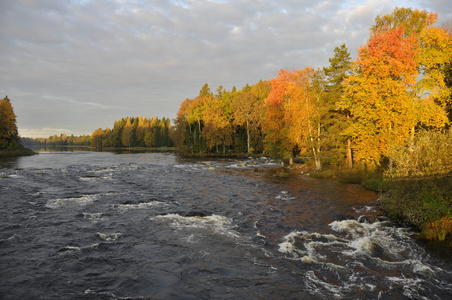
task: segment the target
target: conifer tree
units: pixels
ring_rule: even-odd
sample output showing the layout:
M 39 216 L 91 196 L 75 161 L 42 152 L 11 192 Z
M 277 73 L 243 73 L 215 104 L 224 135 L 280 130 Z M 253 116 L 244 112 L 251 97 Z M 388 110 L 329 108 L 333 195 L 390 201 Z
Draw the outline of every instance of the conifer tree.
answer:
M 342 110 L 338 109 L 338 104 L 341 100 L 343 93 L 342 83 L 351 74 L 351 57 L 345 44 L 340 45 L 342 46 L 334 48 L 334 56 L 329 59 L 330 66 L 323 68 L 324 79 L 321 78 L 319 71 L 318 74 L 319 82 L 325 80 L 324 104 L 329 112 L 325 117 L 324 121 L 326 129 L 326 137 L 329 148 L 330 156 L 335 157 L 333 160 L 340 160 L 342 156 L 346 155 L 348 167 L 351 169 L 352 165 L 351 138 L 343 135 L 343 133 L 349 120 L 349 111 L 345 109 Z

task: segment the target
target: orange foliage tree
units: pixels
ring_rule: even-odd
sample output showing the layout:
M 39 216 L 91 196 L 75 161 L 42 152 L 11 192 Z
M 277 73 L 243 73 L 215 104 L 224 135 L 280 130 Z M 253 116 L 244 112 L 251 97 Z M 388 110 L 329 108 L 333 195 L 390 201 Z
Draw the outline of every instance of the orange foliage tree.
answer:
M 267 136 L 267 142 L 269 147 L 278 146 L 279 154 L 288 158 L 292 157 L 294 151 L 312 151 L 317 169 L 321 169 L 321 161 L 320 159 L 322 127 L 320 98 L 316 97 L 314 88 L 312 82 L 315 72 L 312 68 L 308 67 L 304 69 L 292 71 L 285 70 L 281 70 L 277 78 L 271 80 L 272 90 L 267 99 L 266 130 Z
M 417 40 L 417 52 L 414 58 L 419 76 L 419 80 L 414 85 L 413 90 L 417 99 L 419 111 L 425 110 L 432 111 L 441 114 L 437 107 L 431 107 L 435 103 L 439 104 L 443 110 L 452 111 L 452 106 L 451 87 L 447 83 L 447 78 L 452 59 L 452 42 L 451 33 L 444 28 L 435 28 L 434 25 L 438 18 L 438 14 L 409 8 L 396 8 L 393 13 L 380 17 L 379 15 L 375 20 L 376 24 L 371 29 L 371 35 L 373 35 L 386 32 L 400 26 L 404 28 L 404 35 L 412 37 Z M 429 116 L 425 119 L 425 112 L 419 121 L 427 126 L 440 127 L 444 124 L 444 117 L 434 116 Z M 431 119 L 442 120 L 438 123 L 431 123 Z
M 349 110 L 353 118 L 353 123 L 345 130 L 354 140 L 355 160 L 364 162 L 369 166 L 379 166 L 382 156 L 388 156 L 388 151 L 391 144 L 405 143 L 411 129 L 416 123 L 413 101 L 410 92 L 416 82 L 417 72 L 416 63 L 414 59 L 417 53 L 417 41 L 414 35 L 406 37 L 401 26 L 394 29 L 373 35 L 369 40 L 368 44 L 360 48 L 358 52 L 358 59 L 355 65 L 354 73 L 344 81 L 344 95 L 343 100 L 340 104 L 341 108 Z

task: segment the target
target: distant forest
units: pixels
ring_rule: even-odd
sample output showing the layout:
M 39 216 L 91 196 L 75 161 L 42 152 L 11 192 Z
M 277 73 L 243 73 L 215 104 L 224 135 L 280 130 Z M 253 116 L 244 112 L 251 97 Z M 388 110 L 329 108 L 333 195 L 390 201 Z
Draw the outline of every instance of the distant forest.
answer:
M 113 129 L 108 128 L 102 129 L 100 128 L 93 131 L 91 135 L 71 136 L 64 134 L 51 136 L 47 138 L 22 138 L 22 143 L 29 147 L 45 147 L 68 146 L 88 146 L 99 149 L 106 148 L 137 147 L 173 147 L 174 145 L 171 137 L 172 131 L 171 123 L 169 119 L 165 117 L 161 119 L 154 116 L 150 119 L 146 117 L 138 116 L 140 117 L 128 117 L 117 120 L 114 124 Z
M 171 147 L 174 145 L 171 137 L 171 124 L 170 119 L 163 117 L 165 118 L 160 119 L 154 116 L 150 119 L 146 117 L 138 116 L 140 117 L 128 117 L 116 121 L 112 130 L 108 128 L 103 130 L 100 128 L 94 131 L 91 135 L 91 147 L 99 148 L 106 147 Z

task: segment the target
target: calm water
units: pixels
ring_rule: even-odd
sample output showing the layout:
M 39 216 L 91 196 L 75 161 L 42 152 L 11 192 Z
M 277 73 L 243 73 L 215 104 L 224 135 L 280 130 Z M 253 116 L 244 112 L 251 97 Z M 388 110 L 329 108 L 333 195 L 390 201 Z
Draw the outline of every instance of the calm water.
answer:
M 121 154 L 84 152 L 41 153 L 35 156 L 0 162 L 0 299 L 452 299 L 452 262 L 415 242 L 409 229 L 397 227 L 385 219 L 377 207 L 378 195 L 357 186 L 316 179 L 300 175 L 285 179 L 273 175 L 281 168 L 267 160 L 247 160 L 221 159 L 207 161 L 183 158 L 173 154 L 152 153 L 140 154 Z

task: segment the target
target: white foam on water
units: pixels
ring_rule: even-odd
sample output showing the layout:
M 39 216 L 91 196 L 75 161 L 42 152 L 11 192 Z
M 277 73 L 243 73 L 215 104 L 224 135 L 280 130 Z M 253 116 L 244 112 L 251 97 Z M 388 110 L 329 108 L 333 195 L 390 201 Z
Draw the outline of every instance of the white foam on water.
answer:
M 167 204 L 163 202 L 158 201 L 154 200 L 156 201 L 145 202 L 134 204 L 123 204 L 117 205 L 117 208 L 121 211 L 126 211 L 130 209 L 150 209 L 159 206 L 166 206 Z
M 288 191 L 282 191 L 274 198 L 277 200 L 289 201 L 292 200 L 296 199 L 296 197 L 291 196 Z
M 422 274 L 426 276 L 430 276 L 430 275 L 434 274 L 435 271 L 429 266 L 426 265 L 420 261 L 416 260 L 413 260 L 412 263 L 412 267 L 414 272 L 417 273 Z
M 370 253 L 372 252 L 374 248 L 374 244 L 372 239 L 370 237 L 366 236 L 366 237 L 356 239 L 356 240 L 351 241 L 350 246 L 357 250 L 348 253 L 351 255 L 358 253 Z
M 305 274 L 305 278 L 309 280 L 305 283 L 309 291 L 314 294 L 321 295 L 323 298 L 325 295 L 324 290 L 327 290 L 334 299 L 342 299 L 343 296 L 341 291 L 341 287 L 334 284 L 328 283 L 321 279 L 317 277 L 315 273 L 312 271 L 307 271 Z
M 223 216 L 215 215 L 206 216 L 202 217 L 198 216 L 190 216 L 188 217 L 177 214 L 168 214 L 152 217 L 150 219 L 151 221 L 162 220 L 166 220 L 171 222 L 170 226 L 178 230 L 189 229 L 206 229 L 215 233 L 232 237 L 237 238 L 240 236 L 236 231 L 232 230 L 232 219 Z
M 353 255 L 362 254 L 372 256 L 372 253 L 377 246 L 384 250 L 388 249 L 392 254 L 397 255 L 397 253 L 407 251 L 405 243 L 400 242 L 409 237 L 408 236 L 406 229 L 401 228 L 397 228 L 390 226 L 386 226 L 387 222 L 361 223 L 355 220 L 344 220 L 342 221 L 335 221 L 330 224 L 331 229 L 337 232 L 346 234 L 349 240 L 348 245 L 351 249 L 343 252 L 343 254 L 353 256 Z
M 343 247 L 347 243 L 342 239 L 335 236 L 336 235 L 328 234 L 312 233 L 304 231 L 296 231 L 290 233 L 283 238 L 283 242 L 279 244 L 279 252 L 290 255 L 292 259 L 299 260 L 306 263 L 310 263 L 324 261 L 326 262 L 327 257 L 321 253 L 322 252 L 317 250 L 326 247 L 330 247 L 339 245 Z
M 122 236 L 122 233 L 116 233 L 106 234 L 99 232 L 97 232 L 97 236 L 102 239 L 108 241 L 114 241 L 118 239 Z
M 64 247 L 59 250 L 58 250 L 57 254 L 62 255 L 70 254 L 71 253 L 81 251 L 88 249 L 92 249 L 97 250 L 100 244 L 99 243 L 95 243 L 90 245 L 82 247 L 74 246 L 69 246 L 69 245 Z
M 412 299 L 416 298 L 417 299 L 429 299 L 419 294 L 416 291 L 418 286 L 424 281 L 418 278 L 410 278 L 403 276 L 401 277 L 387 277 L 386 279 L 391 282 L 388 284 L 390 285 L 394 282 L 397 286 L 402 285 L 404 290 L 403 294 L 409 298 Z
M 65 247 L 59 250 L 59 252 L 75 251 L 80 251 L 81 249 L 80 247 L 72 246 L 65 246 Z
M 172 166 L 174 167 L 172 168 L 187 170 L 193 171 L 204 170 L 208 169 L 208 166 L 203 164 L 177 164 Z
M 16 174 L 11 174 L 6 176 L 8 177 L 6 178 L 21 178 L 24 176 Z
M 79 197 L 64 198 L 49 200 L 46 205 L 46 207 L 54 209 L 59 208 L 67 204 L 73 203 L 77 204 L 81 206 L 85 206 L 95 201 L 99 198 L 100 194 L 93 194 L 91 195 L 83 195 Z
M 373 223 L 361 223 L 355 220 L 333 221 L 329 226 L 338 234 L 330 234 L 312 233 L 304 231 L 295 231 L 287 234 L 279 245 L 279 252 L 286 254 L 286 258 L 299 261 L 304 264 L 318 265 L 322 270 L 328 269 L 331 278 L 309 271 L 305 273 L 306 285 L 313 295 L 319 295 L 323 298 L 339 298 L 344 297 L 352 290 L 370 291 L 384 297 L 386 291 L 395 290 L 403 290 L 403 295 L 409 298 L 424 299 L 423 292 L 424 287 L 432 280 L 443 287 L 444 283 L 438 276 L 444 272 L 440 267 L 430 265 L 426 260 L 425 254 L 412 239 L 410 230 L 406 228 L 399 228 L 386 221 L 377 221 Z M 383 278 L 384 282 L 376 281 L 382 271 L 392 274 Z M 340 281 L 340 287 L 336 283 Z
M 99 179 L 98 177 L 79 177 L 79 180 L 84 181 L 95 181 Z
M 199 238 L 198 238 L 193 234 L 191 234 L 183 238 L 182 239 L 182 240 L 190 244 L 197 244 L 199 242 Z
M 363 207 L 356 209 L 358 208 L 353 208 L 353 210 L 359 213 L 371 212 L 375 212 L 379 209 L 377 207 L 373 206 L 363 206 Z

